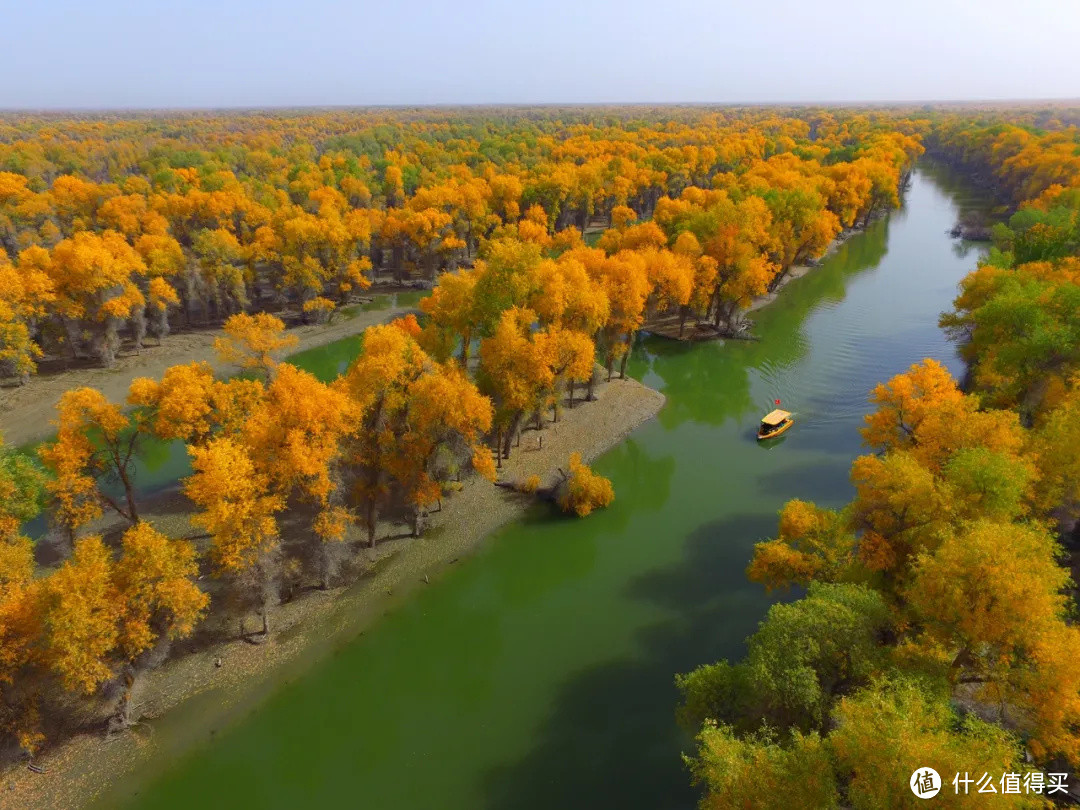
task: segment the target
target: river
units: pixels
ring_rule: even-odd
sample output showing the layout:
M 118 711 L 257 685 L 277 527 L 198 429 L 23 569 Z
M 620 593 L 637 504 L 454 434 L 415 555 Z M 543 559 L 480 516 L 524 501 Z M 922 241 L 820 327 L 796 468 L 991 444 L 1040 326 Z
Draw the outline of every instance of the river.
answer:
M 690 808 L 696 799 L 679 755 L 692 744 L 674 723 L 674 674 L 722 657 L 737 658 L 773 599 L 744 576 L 754 543 L 775 531 L 777 509 L 794 496 L 837 507 L 853 495 L 847 469 L 860 450 L 858 430 L 871 387 L 929 355 L 961 371 L 954 348 L 936 326 L 939 313 L 949 308 L 958 281 L 976 265 L 977 249 L 947 237 L 959 210 L 986 206 L 985 198 L 940 167 L 924 161 L 916 170 L 904 207 L 842 244 L 818 269 L 788 285 L 774 304 L 754 314 L 761 342 L 687 345 L 646 338 L 635 348 L 629 372 L 669 398 L 661 414 L 597 461 L 595 468 L 613 480 L 617 497 L 612 507 L 583 520 L 559 519 L 540 507 L 501 531 L 479 552 L 262 702 L 252 713 L 174 759 L 170 744 L 125 796 L 108 796 L 108 806 L 155 809 L 207 807 L 258 808 L 346 807 L 407 810 Z M 776 398 L 797 415 L 795 429 L 767 446 L 754 441 L 756 423 Z

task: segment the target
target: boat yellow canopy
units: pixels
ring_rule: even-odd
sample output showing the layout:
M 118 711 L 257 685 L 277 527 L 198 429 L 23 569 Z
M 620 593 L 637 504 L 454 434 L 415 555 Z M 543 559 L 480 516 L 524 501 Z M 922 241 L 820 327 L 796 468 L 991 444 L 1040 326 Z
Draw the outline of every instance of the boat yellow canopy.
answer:
M 761 421 L 763 425 L 774 426 L 778 426 L 791 417 L 791 413 L 783 410 L 776 409 L 763 417 Z
M 779 436 L 791 428 L 793 424 L 792 414 L 786 411 L 777 409 L 764 416 L 758 429 L 757 436 L 758 440 L 762 440 L 771 439 Z

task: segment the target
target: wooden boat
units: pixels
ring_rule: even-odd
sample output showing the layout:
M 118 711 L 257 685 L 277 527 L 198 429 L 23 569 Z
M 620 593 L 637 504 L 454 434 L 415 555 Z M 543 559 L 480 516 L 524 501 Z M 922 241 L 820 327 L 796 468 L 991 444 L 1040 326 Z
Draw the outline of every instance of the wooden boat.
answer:
M 757 433 L 757 439 L 760 441 L 774 438 L 786 432 L 793 424 L 793 417 L 791 413 L 783 410 L 776 409 L 763 417 Z

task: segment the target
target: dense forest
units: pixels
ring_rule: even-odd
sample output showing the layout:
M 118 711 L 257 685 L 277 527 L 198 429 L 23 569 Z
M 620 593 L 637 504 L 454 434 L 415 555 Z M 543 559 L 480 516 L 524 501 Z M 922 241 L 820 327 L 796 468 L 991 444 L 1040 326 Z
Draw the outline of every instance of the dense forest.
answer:
M 501 238 L 527 242 L 552 255 L 582 246 L 580 236 L 594 218 L 630 232 L 603 245 L 607 254 L 643 252 L 653 277 L 672 277 L 654 304 L 723 317 L 790 265 L 819 253 L 836 233 L 895 203 L 899 176 L 920 148 L 914 139 L 875 117 L 851 116 L 839 121 L 826 112 L 806 120 L 766 112 L 681 114 L 674 118 L 613 113 L 479 113 L 268 115 L 83 120 L 7 118 L 0 129 L 1 359 L 8 373 L 26 378 L 42 355 L 112 362 L 123 344 L 139 348 L 148 334 L 159 339 L 176 325 L 219 324 L 234 313 L 278 310 L 310 321 L 324 318 L 378 275 L 433 282 L 440 272 L 474 264 L 483 243 Z M 689 269 L 703 252 L 718 266 Z M 647 253 L 668 243 L 678 258 Z M 684 230 L 689 236 L 676 246 L 671 236 Z
M 0 726 L 7 757 L 37 752 L 87 704 L 109 705 L 113 730 L 128 725 L 131 685 L 216 610 L 259 619 L 267 635 L 285 575 L 324 588 L 338 581 L 354 535 L 373 546 L 384 515 L 404 515 L 418 535 L 426 512 L 474 474 L 493 480 L 524 426 L 591 398 L 600 379 L 623 376 L 637 333 L 664 324 L 673 338 L 700 327 L 739 337 L 746 308 L 846 232 L 899 205 L 911 167 L 925 149 L 993 188 L 1010 214 L 992 229 L 993 247 L 940 321 L 960 343 L 971 372 L 961 385 L 930 359 L 876 387 L 862 437 L 870 451 L 851 466 L 856 499 L 842 511 L 793 500 L 782 511 L 777 536 L 757 546 L 748 576 L 767 588 L 806 588 L 804 598 L 772 607 L 740 663 L 721 661 L 680 677 L 680 720 L 700 738 L 691 767 L 710 807 L 773 807 L 778 790 L 791 806 L 880 808 L 897 762 L 932 759 L 951 771 L 1014 771 L 1029 781 L 1080 762 L 1080 647 L 1067 554 L 1080 512 L 1080 257 L 1080 145 L 1069 111 L 583 108 L 5 117 L 0 119 L 0 366 L 10 385 L 35 385 L 34 373 L 112 363 L 181 331 L 222 329 L 217 351 L 246 373 L 223 379 L 203 362 L 173 366 L 157 379 L 137 378 L 121 403 L 92 388 L 71 388 L 59 402 L 55 438 L 31 453 L 4 449 L 0 456 Z M 294 343 L 288 324 L 326 322 L 376 284 L 429 287 L 419 313 L 364 331 L 360 354 L 339 378 L 327 383 L 281 359 Z M 184 442 L 193 464 L 182 488 L 204 539 L 170 538 L 142 518 L 133 470 L 148 439 Z M 582 515 L 611 501 L 611 487 L 574 457 L 554 496 L 564 510 Z M 43 512 L 67 559 L 42 567 L 22 527 Z M 304 543 L 282 543 L 283 522 L 301 523 Z M 96 527 L 111 512 L 124 529 L 105 536 Z M 1042 797 L 1001 797 L 1025 807 Z
M 870 453 L 856 459 L 850 470 L 857 497 L 843 510 L 827 510 L 797 499 L 784 506 L 776 537 L 757 545 L 747 576 L 768 588 L 806 588 L 801 600 L 774 606 L 750 640 L 744 661 L 711 663 L 677 679 L 684 697 L 679 719 L 699 734 L 700 750 L 688 762 L 706 791 L 705 807 L 770 807 L 781 792 L 788 807 L 901 807 L 895 794 L 916 762 L 933 762 L 946 781 L 955 773 L 992 777 L 1000 806 L 1042 806 L 1080 761 L 1080 632 L 1075 625 L 1074 559 L 1080 504 L 1080 231 L 1080 140 L 1075 126 L 1022 114 L 982 111 L 934 116 L 922 139 L 930 152 L 992 188 L 1011 215 L 991 229 L 993 248 L 962 284 L 953 311 L 942 314 L 941 325 L 957 338 L 970 372 L 962 386 L 930 358 L 876 387 L 861 436 Z M 968 791 L 962 783 L 937 799 L 962 804 Z M 1005 790 L 1004 771 L 1023 789 Z
M 819 257 L 835 237 L 896 205 L 912 163 L 922 152 L 916 124 L 876 114 L 795 116 L 771 111 L 526 110 L 376 113 L 171 115 L 124 118 L 5 118 L 0 133 L 0 355 L 12 383 L 29 385 L 40 361 L 55 372 L 141 350 L 148 335 L 162 342 L 173 331 L 225 327 L 216 349 L 247 373 L 223 380 L 202 363 L 173 366 L 158 379 L 135 379 L 126 402 L 112 402 L 93 388 L 73 388 L 59 401 L 56 437 L 31 455 L 5 450 L 0 485 L 4 492 L 0 612 L 3 727 L 10 753 L 35 751 L 80 702 L 115 702 L 114 729 L 129 724 L 128 699 L 137 674 L 165 659 L 171 642 L 190 636 L 214 605 L 199 570 L 213 573 L 213 599 L 240 621 L 254 612 L 265 635 L 286 572 L 325 587 L 336 580 L 354 528 L 372 545 L 383 513 L 406 514 L 418 534 L 426 511 L 471 472 L 493 479 L 524 423 L 592 398 L 598 375 L 622 375 L 635 336 L 650 320 L 666 317 L 737 331 L 742 310 L 795 265 Z M 431 285 L 421 314 L 365 330 L 362 351 L 344 375 L 328 385 L 280 359 L 293 343 L 285 322 L 322 322 L 375 282 Z M 206 542 L 167 537 L 141 519 L 134 470 L 146 438 L 186 443 L 194 471 L 182 487 Z M 612 500 L 611 486 L 574 456 L 551 494 L 564 510 L 584 515 Z M 43 510 L 71 558 L 41 569 L 20 526 Z M 130 527 L 112 539 L 90 530 L 106 512 Z M 281 520 L 304 525 L 303 544 L 282 544 Z M 542 482 L 517 482 L 528 493 Z

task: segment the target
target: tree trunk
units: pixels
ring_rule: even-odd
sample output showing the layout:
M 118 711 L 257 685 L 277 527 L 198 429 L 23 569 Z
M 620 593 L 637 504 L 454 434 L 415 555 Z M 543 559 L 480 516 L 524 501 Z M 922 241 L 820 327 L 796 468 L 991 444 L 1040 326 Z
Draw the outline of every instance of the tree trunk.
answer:
M 376 506 L 373 496 L 369 501 L 366 512 L 366 524 L 368 535 L 368 544 L 369 548 L 375 548 L 376 522 Z
M 510 458 L 511 443 L 514 436 L 518 431 L 523 414 L 523 411 L 517 411 L 507 429 L 502 450 L 505 458 Z
M 462 336 L 462 345 L 460 359 L 461 365 L 463 369 L 467 369 L 469 357 L 471 340 L 471 332 L 467 331 Z
M 122 677 L 123 689 L 118 702 L 117 709 L 114 719 L 117 730 L 129 729 L 132 724 L 132 717 L 131 698 L 136 679 L 135 669 L 130 665 L 126 665 Z
M 715 329 L 719 332 L 722 315 L 722 302 L 718 291 L 714 296 L 713 307 L 713 324 Z
M 134 487 L 127 473 L 126 464 L 118 467 L 118 473 L 124 487 L 129 512 L 127 516 L 133 525 L 139 523 L 140 520 L 135 499 Z
M 424 528 L 424 519 L 426 516 L 426 510 L 417 505 L 413 506 L 412 535 L 414 538 L 418 538 L 422 535 Z
M 79 357 L 77 336 L 78 336 L 77 324 L 72 324 L 69 319 L 63 317 L 62 321 L 68 349 L 71 361 L 78 361 Z
M 143 347 L 143 341 L 147 333 L 147 322 L 146 318 L 145 307 L 139 307 L 134 312 L 131 319 L 131 327 L 134 347 L 138 355 Z
M 404 279 L 404 246 L 397 240 L 392 248 L 392 270 L 395 281 L 401 283 Z

